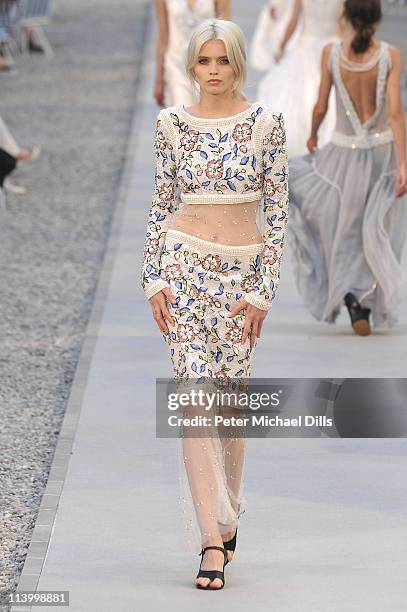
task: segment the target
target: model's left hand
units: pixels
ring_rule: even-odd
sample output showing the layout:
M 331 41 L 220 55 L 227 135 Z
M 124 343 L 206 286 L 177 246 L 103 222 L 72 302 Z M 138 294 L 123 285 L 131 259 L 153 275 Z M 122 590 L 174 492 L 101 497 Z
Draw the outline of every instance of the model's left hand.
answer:
M 313 154 L 317 150 L 317 146 L 318 142 L 316 137 L 311 136 L 308 140 L 307 143 L 307 147 L 310 153 Z
M 279 63 L 283 57 L 284 55 L 284 50 L 283 50 L 280 48 L 275 52 L 274 57 L 274 61 L 277 63 Z
M 229 311 L 229 317 L 235 317 L 241 310 L 245 309 L 245 323 L 244 325 L 241 343 L 244 344 L 250 331 L 250 345 L 252 349 L 255 345 L 257 340 L 260 336 L 263 322 L 267 315 L 268 311 L 256 307 L 250 304 L 246 300 L 242 299 Z
M 405 162 L 400 164 L 397 171 L 396 184 L 396 197 L 401 197 L 406 194 L 407 190 L 407 163 Z

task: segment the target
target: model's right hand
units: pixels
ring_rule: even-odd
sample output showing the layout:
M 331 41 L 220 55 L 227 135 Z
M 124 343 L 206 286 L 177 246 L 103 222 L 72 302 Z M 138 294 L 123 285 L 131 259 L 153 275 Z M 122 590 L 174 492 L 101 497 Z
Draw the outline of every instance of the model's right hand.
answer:
M 399 166 L 397 171 L 396 186 L 396 197 L 400 197 L 407 193 L 407 162 L 405 162 Z
M 173 294 L 169 288 L 164 288 L 149 299 L 153 314 L 153 317 L 161 332 L 169 332 L 167 321 L 172 325 L 176 325 L 173 318 L 170 314 L 167 305 L 167 301 L 176 304 L 176 300 Z
M 164 106 L 164 83 L 162 79 L 157 79 L 155 82 L 154 93 L 154 97 L 158 106 Z

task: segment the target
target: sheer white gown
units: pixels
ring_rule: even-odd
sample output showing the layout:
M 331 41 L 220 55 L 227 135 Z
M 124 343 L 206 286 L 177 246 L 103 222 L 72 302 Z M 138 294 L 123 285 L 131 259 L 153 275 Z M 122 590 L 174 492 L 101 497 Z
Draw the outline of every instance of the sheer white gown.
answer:
M 250 42 L 249 51 L 249 61 L 252 68 L 258 71 L 268 71 L 274 63 L 274 56 L 282 39 L 292 12 L 293 0 L 268 0 L 259 15 L 253 36 Z M 291 38 L 287 46 L 287 51 L 296 43 L 301 28 L 299 26 Z M 276 12 L 276 17 L 273 19 L 270 12 L 273 7 Z
M 204 20 L 216 17 L 215 0 L 196 0 L 192 11 L 187 0 L 165 0 L 167 12 L 169 35 L 167 48 L 164 61 L 164 103 L 167 107 L 183 103 L 187 107 L 196 102 L 195 93 L 187 77 L 185 70 L 185 56 L 191 33 L 196 26 Z
M 321 72 L 321 60 L 322 50 L 325 44 L 338 38 L 338 22 L 342 0 L 302 0 L 302 15 L 299 34 L 295 44 L 286 49 L 284 56 L 278 64 L 273 64 L 269 72 L 259 84 L 257 97 L 267 105 L 274 106 L 281 109 L 285 116 L 286 121 L 287 145 L 290 157 L 307 153 L 306 142 L 310 133 L 313 107 L 317 99 Z M 335 95 L 332 91 L 329 102 L 329 109 L 320 130 L 319 141 L 321 146 L 327 143 L 335 125 Z

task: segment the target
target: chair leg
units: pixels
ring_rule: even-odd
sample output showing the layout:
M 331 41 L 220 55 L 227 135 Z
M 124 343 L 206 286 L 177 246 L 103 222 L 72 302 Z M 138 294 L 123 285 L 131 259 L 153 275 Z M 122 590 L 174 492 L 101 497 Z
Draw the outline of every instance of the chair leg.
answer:
M 34 31 L 35 31 L 35 34 L 36 38 L 41 46 L 44 50 L 44 53 L 47 58 L 47 59 L 51 59 L 54 55 L 53 49 L 52 48 L 46 36 L 42 27 L 36 27 Z

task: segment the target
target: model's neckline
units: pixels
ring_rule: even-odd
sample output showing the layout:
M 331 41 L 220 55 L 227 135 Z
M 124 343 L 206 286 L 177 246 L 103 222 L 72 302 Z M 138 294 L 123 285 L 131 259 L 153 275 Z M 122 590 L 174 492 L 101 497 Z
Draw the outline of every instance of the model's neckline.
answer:
M 343 67 L 351 71 L 360 72 L 368 71 L 369 70 L 376 66 L 380 58 L 384 48 L 384 41 L 378 40 L 378 46 L 374 52 L 370 54 L 369 59 L 363 62 L 358 62 L 350 59 L 345 53 L 343 42 L 342 40 L 339 44 L 341 53 L 341 58 L 345 64 Z
M 236 114 L 225 117 L 215 118 L 211 118 L 199 117 L 192 115 L 186 111 L 184 105 L 180 104 L 177 107 L 178 112 L 186 117 L 190 123 L 193 123 L 201 125 L 214 125 L 219 124 L 232 123 L 241 118 L 245 117 L 258 103 L 254 102 L 243 111 Z

